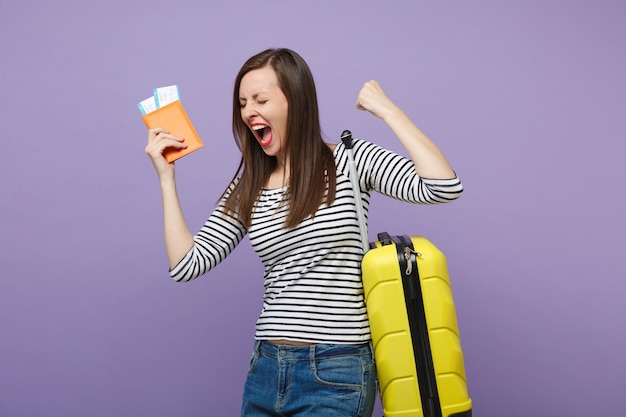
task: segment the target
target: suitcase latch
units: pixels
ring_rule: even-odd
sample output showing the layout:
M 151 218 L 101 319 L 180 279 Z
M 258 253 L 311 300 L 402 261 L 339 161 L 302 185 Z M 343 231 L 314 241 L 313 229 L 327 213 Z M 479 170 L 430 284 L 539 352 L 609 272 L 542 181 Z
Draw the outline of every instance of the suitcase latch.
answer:
M 421 258 L 422 254 L 413 250 L 409 247 L 405 247 L 404 250 L 404 257 L 406 261 L 407 265 L 406 272 L 405 270 L 405 275 L 411 275 L 413 262 L 412 261 L 412 255 L 414 255 Z

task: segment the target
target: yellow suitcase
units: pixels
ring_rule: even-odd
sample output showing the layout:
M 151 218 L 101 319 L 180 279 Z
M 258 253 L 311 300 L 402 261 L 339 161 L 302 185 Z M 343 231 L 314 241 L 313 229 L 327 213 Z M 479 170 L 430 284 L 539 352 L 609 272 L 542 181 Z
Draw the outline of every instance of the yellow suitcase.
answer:
M 362 264 L 363 282 L 367 309 L 373 341 L 383 409 L 385 417 L 471 417 L 472 403 L 468 393 L 463 359 L 454 303 L 444 254 L 424 236 L 390 236 L 384 232 L 364 256 Z

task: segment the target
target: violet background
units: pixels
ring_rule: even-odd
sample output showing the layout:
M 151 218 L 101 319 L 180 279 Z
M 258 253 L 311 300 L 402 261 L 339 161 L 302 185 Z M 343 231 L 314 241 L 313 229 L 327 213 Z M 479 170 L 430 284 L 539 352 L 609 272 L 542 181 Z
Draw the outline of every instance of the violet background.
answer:
M 207 146 L 176 164 L 180 196 L 191 229 L 199 229 L 236 168 L 238 156 L 230 130 L 231 88 L 237 70 L 247 57 L 268 47 L 285 46 L 297 50 L 309 63 L 317 81 L 323 128 L 330 142 L 337 142 L 342 129 L 400 152 L 404 151 L 381 121 L 353 107 L 362 83 L 373 78 L 438 143 L 464 182 L 465 192 L 460 200 L 447 206 L 412 206 L 378 196 L 372 202 L 370 239 L 379 231 L 428 235 L 448 256 L 475 417 L 624 415 L 626 385 L 624 172 L 626 103 L 626 4 L 622 1 L 300 1 L 58 1 L 0 0 L 0 126 L 3 161 L 0 165 L 0 417 L 201 416 L 237 416 L 262 292 L 262 269 L 247 240 L 218 268 L 191 284 L 170 282 L 163 245 L 159 185 L 145 152 L 146 131 L 135 105 L 159 86 L 179 84 L 184 105 Z

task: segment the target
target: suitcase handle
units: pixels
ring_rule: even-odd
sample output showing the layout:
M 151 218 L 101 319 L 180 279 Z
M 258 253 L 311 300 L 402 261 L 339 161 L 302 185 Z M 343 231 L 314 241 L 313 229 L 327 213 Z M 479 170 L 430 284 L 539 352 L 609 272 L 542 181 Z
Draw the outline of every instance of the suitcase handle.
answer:
M 377 238 L 380 241 L 382 246 L 384 246 L 389 245 L 393 243 L 393 241 L 389 233 L 385 232 L 380 232 L 382 233 L 378 233 Z
M 341 135 L 341 139 L 347 151 L 348 159 L 349 177 L 351 184 L 353 190 L 356 208 L 356 212 L 359 224 L 359 231 L 364 255 L 371 247 L 368 239 L 367 228 L 367 224 L 365 218 L 359 183 L 354 159 L 353 150 L 352 133 L 348 130 L 344 130 Z

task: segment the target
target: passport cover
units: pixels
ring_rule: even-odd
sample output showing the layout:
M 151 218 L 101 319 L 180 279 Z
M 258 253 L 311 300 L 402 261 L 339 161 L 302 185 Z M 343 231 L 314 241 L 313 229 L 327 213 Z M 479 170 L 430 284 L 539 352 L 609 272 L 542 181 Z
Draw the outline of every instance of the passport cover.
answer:
M 179 99 L 156 110 L 142 116 L 142 118 L 148 128 L 153 129 L 158 127 L 166 129 L 173 135 L 183 137 L 187 148 L 183 149 L 167 148 L 163 154 L 165 159 L 168 163 L 172 162 L 201 148 L 204 146 L 202 142 L 185 111 Z

